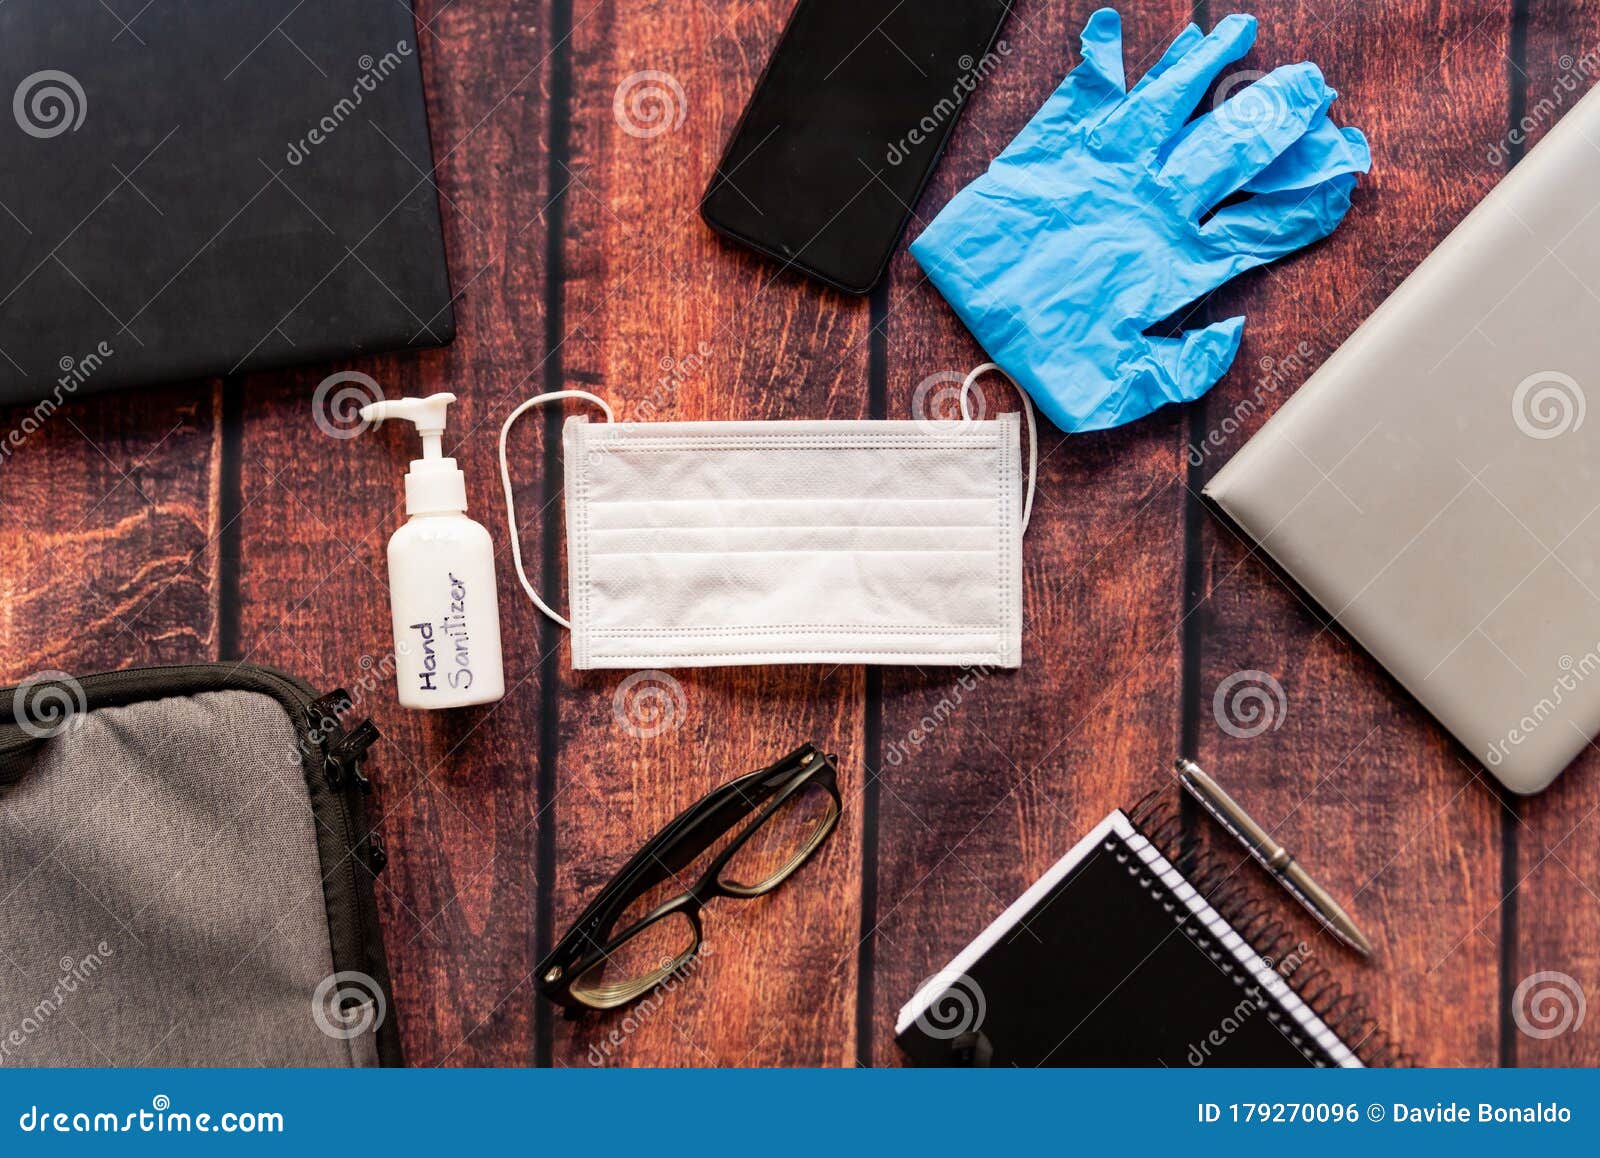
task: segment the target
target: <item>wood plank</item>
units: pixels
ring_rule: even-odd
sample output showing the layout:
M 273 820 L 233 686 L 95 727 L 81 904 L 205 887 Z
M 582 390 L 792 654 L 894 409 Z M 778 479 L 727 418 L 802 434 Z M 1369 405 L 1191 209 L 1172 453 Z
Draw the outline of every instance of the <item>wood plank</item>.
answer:
M 448 350 L 356 361 L 248 379 L 242 441 L 241 651 L 251 660 L 278 664 L 322 685 L 349 687 L 386 734 L 371 763 L 378 786 L 373 802 L 392 856 L 378 891 L 406 1054 L 414 1065 L 529 1064 L 534 1050 L 534 891 L 537 739 L 540 697 L 537 626 L 521 605 L 502 530 L 495 530 L 508 695 L 496 706 L 434 715 L 400 710 L 385 660 L 392 657 L 384 544 L 403 517 L 401 482 L 416 441 L 398 426 L 348 442 L 320 436 L 312 422 L 311 401 L 317 383 L 333 371 L 357 370 L 377 379 L 388 397 L 451 390 L 460 396 L 446 441 L 467 475 L 471 515 L 492 528 L 504 527 L 494 448 L 500 420 L 542 362 L 550 24 L 548 4 L 453 5 L 440 1 L 418 5 L 426 28 L 419 36 L 452 281 L 457 293 L 458 340 Z M 537 481 L 530 477 L 523 509 L 540 507 Z
M 1492 1064 L 1497 1060 L 1501 871 L 1499 806 L 1446 735 L 1364 652 L 1332 629 L 1237 538 L 1207 516 L 1203 528 L 1198 757 L 1342 899 L 1379 948 L 1366 968 L 1286 909 L 1322 966 L 1369 999 L 1376 1014 L 1424 1064 Z M 1411 1 L 1349 6 L 1335 23 L 1307 4 L 1212 4 L 1213 14 L 1246 7 L 1262 21 L 1258 47 L 1244 67 L 1263 69 L 1295 60 L 1317 60 L 1340 93 L 1335 119 L 1362 127 L 1372 142 L 1376 165 L 1339 232 L 1325 244 L 1224 289 L 1209 307 L 1216 318 L 1244 312 L 1250 319 L 1235 370 L 1207 399 L 1196 443 L 1219 433 L 1197 474 L 1208 478 L 1400 282 L 1501 176 L 1484 158 L 1506 125 L 1510 5 Z M 1262 734 L 1213 706 L 1218 688 L 1243 671 L 1231 688 L 1262 687 L 1276 719 Z M 1238 878 L 1250 889 L 1268 888 L 1252 871 Z M 1236 864 L 1237 849 L 1215 846 Z
M 0 636 L 7 658 L 0 682 L 19 682 L 44 669 L 80 674 L 131 666 L 215 659 L 217 645 L 219 498 L 221 482 L 220 388 L 215 382 L 198 384 L 70 400 L 52 413 L 24 405 L 0 408 L 0 437 L 10 449 L 0 464 Z
M 757 0 L 730 6 L 654 3 L 576 5 L 573 36 L 572 177 L 567 199 L 564 381 L 609 395 L 623 416 L 675 419 L 854 418 L 868 413 L 868 303 L 828 293 L 718 240 L 696 216 L 699 196 L 792 6 L 789 0 Z M 706 913 L 707 956 L 690 979 L 647 1012 L 595 1015 L 556 1027 L 555 1065 L 848 1064 L 854 1059 L 855 948 L 859 919 L 863 674 L 860 668 L 750 668 L 676 672 L 684 703 L 673 727 L 650 739 L 630 735 L 613 706 L 626 672 L 572 673 L 567 645 L 561 650 L 560 747 L 555 804 L 557 935 L 630 854 L 678 811 L 731 777 L 766 763 L 808 738 L 838 754 L 846 813 L 833 840 L 803 873 L 767 899 L 716 903 Z M 683 113 L 681 126 L 648 138 L 627 133 L 612 106 L 620 85 L 649 69 L 671 75 L 684 97 L 659 81 L 668 114 Z
M 882 1065 L 899 1061 L 892 1039 L 896 1009 L 1111 808 L 1132 803 L 1179 743 L 1183 516 L 1183 428 L 1181 414 L 1169 412 L 1120 431 L 1066 438 L 1041 419 L 1038 495 L 1024 550 L 1026 607 L 1021 671 L 892 670 L 884 672 L 880 750 L 868 758 L 880 780 L 871 1062 Z M 924 222 L 987 166 L 1078 60 L 1078 33 L 1097 3 L 1019 3 L 1004 34 L 1012 52 L 974 97 L 918 210 Z M 888 416 L 908 416 L 919 384 L 935 372 L 965 372 L 985 357 L 913 261 L 903 253 L 895 263 L 889 303 Z M 1125 14 L 1128 70 L 1136 79 L 1188 21 L 1189 4 L 1163 1 Z M 989 413 L 1017 406 L 999 379 L 982 382 Z
M 0 309 L 0 359 L 34 379 L 48 372 L 39 402 L 0 406 L 0 642 L 0 683 L 21 682 L 44 670 L 85 674 L 131 666 L 210 660 L 218 653 L 219 519 L 222 472 L 220 383 L 208 381 L 89 395 L 121 372 L 142 342 L 131 329 L 123 330 L 99 296 L 56 300 L 105 320 L 104 332 L 78 349 L 43 350 L 18 329 L 29 324 L 14 306 L 39 294 L 56 278 L 80 275 L 49 261 L 80 230 L 105 237 L 121 173 L 138 161 L 115 153 L 74 174 L 94 208 L 83 221 L 51 223 L 37 196 L 18 198 L 8 192 L 0 216 L 0 297 L 13 303 Z M 8 33 L 33 25 L 36 34 L 6 45 L 14 67 L 42 47 L 36 17 L 7 13 Z M 8 170 L 20 169 L 23 155 L 9 138 L 4 148 Z M 110 38 L 115 26 L 98 25 L 92 35 Z M 47 153 L 36 153 L 29 164 L 43 164 Z
M 1504 982 L 1508 1059 L 1522 1065 L 1589 1066 L 1600 1064 L 1600 1038 L 1576 1018 L 1578 1000 L 1600 1001 L 1600 819 L 1600 756 L 1591 748 L 1541 796 L 1515 801 L 1507 819 L 1519 888 L 1514 901 L 1515 946 Z M 1600 5 L 1591 0 L 1553 0 L 1531 6 L 1526 44 L 1525 95 L 1516 129 L 1527 137 L 1519 146 L 1530 149 L 1600 76 Z M 1582 662 L 1588 645 L 1574 640 L 1573 661 Z

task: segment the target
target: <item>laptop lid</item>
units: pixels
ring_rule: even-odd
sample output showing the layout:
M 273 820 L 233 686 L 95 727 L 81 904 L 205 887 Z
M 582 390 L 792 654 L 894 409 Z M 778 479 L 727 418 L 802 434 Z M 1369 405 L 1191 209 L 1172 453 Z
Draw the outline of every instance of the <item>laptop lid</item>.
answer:
M 1582 100 L 1211 482 L 1204 492 L 1367 649 L 1494 775 L 1516 792 L 1532 793 L 1548 785 L 1600 729 L 1600 416 L 1586 413 L 1600 386 L 1600 96 Z
M 154 5 L 105 0 L 8 0 L 0 12 L 0 253 L 0 403 L 448 342 L 454 326 L 427 130 L 414 20 L 405 0 L 168 0 Z

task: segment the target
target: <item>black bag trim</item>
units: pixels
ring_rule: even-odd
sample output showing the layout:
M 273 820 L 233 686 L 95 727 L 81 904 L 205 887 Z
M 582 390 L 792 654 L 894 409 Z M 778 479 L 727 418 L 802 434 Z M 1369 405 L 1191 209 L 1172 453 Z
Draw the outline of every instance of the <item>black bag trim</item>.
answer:
M 374 894 L 375 864 L 382 860 L 363 850 L 382 843 L 369 825 L 364 796 L 369 782 L 359 769 L 367 747 L 377 738 L 377 730 L 365 719 L 345 731 L 338 719 L 338 709 L 350 707 L 350 697 L 341 691 L 326 697 L 295 676 L 261 665 L 223 662 L 129 669 L 76 677 L 85 711 L 217 691 L 244 691 L 267 695 L 281 704 L 295 731 L 313 814 L 334 972 L 362 972 L 377 981 L 387 1001 L 386 1016 L 377 1030 L 377 1053 L 382 1066 L 404 1065 L 398 1022 Z M 23 778 L 45 741 L 10 721 L 0 725 L 0 791 Z M 0 709 L 9 703 L 24 711 L 27 702 L 18 702 L 19 685 L 0 689 Z

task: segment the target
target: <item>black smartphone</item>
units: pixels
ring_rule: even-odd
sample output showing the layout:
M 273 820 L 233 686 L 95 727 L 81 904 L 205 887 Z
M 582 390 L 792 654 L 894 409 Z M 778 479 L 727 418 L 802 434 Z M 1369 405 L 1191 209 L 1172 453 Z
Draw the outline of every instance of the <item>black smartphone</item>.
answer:
M 1002 63 L 1010 48 L 998 37 L 1011 0 L 800 0 L 743 114 L 701 204 L 702 217 L 717 231 L 847 293 L 867 293 L 881 279 L 922 189 L 969 94 Z

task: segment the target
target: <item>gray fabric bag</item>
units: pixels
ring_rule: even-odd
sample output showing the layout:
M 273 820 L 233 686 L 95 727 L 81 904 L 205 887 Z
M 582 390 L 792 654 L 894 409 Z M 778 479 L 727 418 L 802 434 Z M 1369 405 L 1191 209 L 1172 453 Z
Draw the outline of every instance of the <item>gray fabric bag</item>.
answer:
M 0 692 L 0 1066 L 371 1066 L 402 1061 L 372 888 L 387 855 L 366 822 L 361 761 L 378 732 L 365 720 L 348 728 L 339 718 L 351 700 L 342 690 L 322 697 L 300 680 L 259 666 L 214 664 L 109 673 L 77 679 L 53 672 Z

